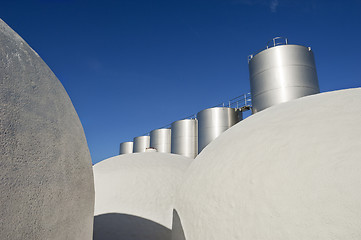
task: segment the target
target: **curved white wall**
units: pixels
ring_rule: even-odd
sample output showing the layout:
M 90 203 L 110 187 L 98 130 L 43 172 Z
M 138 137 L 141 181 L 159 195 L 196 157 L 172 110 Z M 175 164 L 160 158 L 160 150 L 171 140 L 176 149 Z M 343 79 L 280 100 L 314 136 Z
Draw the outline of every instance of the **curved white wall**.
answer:
M 95 191 L 96 195 L 95 208 L 94 240 L 116 239 L 118 238 L 125 239 L 140 240 L 142 239 L 167 240 L 171 238 L 172 215 L 174 196 L 178 186 L 182 181 L 184 172 L 188 167 L 192 159 L 178 155 L 165 153 L 153 152 L 147 152 L 145 153 L 140 153 L 121 155 L 107 159 L 93 166 L 95 182 Z
M 90 155 L 82 126 L 75 110 L 64 88 L 52 72 L 33 49 L 17 34 L 0 19 L 0 220 L 0 239 L 5 240 L 25 239 L 32 240 L 46 239 L 57 240 L 71 239 L 84 240 L 92 240 L 94 189 Z
M 187 240 L 219 239 L 286 240 L 295 240 L 314 239 L 320 240 L 339 239 L 361 239 L 361 92 L 359 88 L 314 95 L 271 107 L 244 120 L 228 130 L 210 144 L 194 161 L 188 170 L 176 199 L 175 208 L 179 216 L 184 233 Z M 174 235 L 172 239 L 185 239 L 180 235 Z M 180 223 L 176 221 L 178 231 Z

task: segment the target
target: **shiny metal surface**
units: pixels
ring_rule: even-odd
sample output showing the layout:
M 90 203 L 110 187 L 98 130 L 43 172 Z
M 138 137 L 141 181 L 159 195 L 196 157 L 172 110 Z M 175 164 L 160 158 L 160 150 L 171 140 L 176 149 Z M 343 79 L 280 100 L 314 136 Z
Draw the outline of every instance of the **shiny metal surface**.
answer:
M 310 48 L 298 45 L 280 45 L 266 49 L 252 57 L 249 61 L 249 70 L 252 100 L 253 114 L 274 105 L 285 102 L 305 96 L 319 93 L 319 87 L 315 64 L 314 55 Z
M 197 115 L 198 123 L 198 154 L 212 141 L 229 128 L 241 120 L 242 115 L 239 110 L 234 108 L 220 107 L 214 107 L 216 108 L 211 108 L 200 111 Z
M 135 137 L 133 140 L 133 153 L 145 152 L 148 147 L 149 149 L 150 145 L 150 136 L 138 136 L 140 137 Z
M 131 153 L 133 153 L 133 142 L 122 142 L 124 143 L 120 143 L 120 146 L 119 155 Z
M 186 119 L 182 120 L 176 121 L 171 124 L 171 132 L 172 130 L 171 139 L 171 153 L 177 154 L 188 157 L 193 158 L 197 157 L 198 149 L 198 125 L 196 119 Z
M 155 149 L 159 152 L 166 153 L 170 153 L 171 151 L 171 129 L 165 128 L 161 129 L 157 129 L 150 132 L 150 147 L 156 148 Z

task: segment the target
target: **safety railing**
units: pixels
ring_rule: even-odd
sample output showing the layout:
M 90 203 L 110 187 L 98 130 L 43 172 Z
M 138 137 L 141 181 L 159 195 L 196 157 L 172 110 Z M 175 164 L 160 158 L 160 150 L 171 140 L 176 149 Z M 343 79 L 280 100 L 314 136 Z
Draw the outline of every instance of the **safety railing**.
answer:
M 266 49 L 280 45 L 287 45 L 288 43 L 288 38 L 283 37 L 279 36 L 280 37 L 275 37 L 267 42 L 266 48 L 263 48 L 248 56 L 248 64 L 252 58 L 257 54 L 262 51 Z
M 250 110 L 252 106 L 251 103 L 251 95 L 250 93 L 246 93 L 231 99 L 226 102 L 223 102 L 212 107 L 209 108 L 218 107 L 225 107 L 234 108 L 238 109 L 243 112 L 246 111 Z M 195 113 L 180 119 L 178 120 L 191 119 L 196 119 L 197 113 Z M 172 123 L 170 123 L 168 124 L 163 126 L 155 129 L 170 128 Z M 142 134 L 145 136 L 150 135 L 150 132 L 146 132 L 148 133 Z
M 239 109 L 240 108 L 247 106 L 251 107 L 250 101 L 251 103 L 251 97 L 250 93 L 246 93 L 231 99 L 227 102 L 224 102 L 214 106 L 213 107 L 231 107 Z
M 287 45 L 288 43 L 288 39 L 284 37 L 277 37 L 273 38 L 274 39 L 268 41 L 267 44 L 266 48 L 269 49 L 267 48 L 274 47 L 280 45 Z M 270 43 L 273 43 L 273 45 L 270 45 Z

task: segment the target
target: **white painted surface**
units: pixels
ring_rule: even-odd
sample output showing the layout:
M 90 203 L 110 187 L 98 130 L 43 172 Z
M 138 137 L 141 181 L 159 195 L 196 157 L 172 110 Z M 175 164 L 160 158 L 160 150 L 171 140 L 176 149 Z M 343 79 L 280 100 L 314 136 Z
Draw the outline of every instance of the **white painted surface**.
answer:
M 163 231 L 162 226 L 168 229 L 168 232 L 163 239 L 169 239 L 172 222 L 172 216 L 174 196 L 178 186 L 181 182 L 185 171 L 191 163 L 192 159 L 178 155 L 165 153 L 153 152 L 147 152 L 145 153 L 136 153 L 116 156 L 105 160 L 93 166 L 96 198 L 95 205 L 95 216 L 113 213 L 126 214 L 140 218 L 131 222 L 141 225 L 142 220 L 149 221 L 159 224 L 158 228 Z M 158 234 L 156 228 L 149 227 L 142 232 L 130 225 L 121 235 L 118 233 L 111 233 L 110 236 L 120 236 L 124 239 L 138 239 L 145 234 L 150 239 Z M 100 238 L 96 231 L 101 232 L 103 221 L 97 221 L 96 217 L 95 234 L 97 234 L 97 239 L 107 239 L 105 238 Z M 124 220 L 127 224 L 131 224 L 128 220 Z M 102 227 L 107 227 L 108 223 Z M 118 228 L 118 232 L 123 230 Z
M 92 239 L 94 200 L 94 190 L 91 160 L 83 129 L 76 112 L 65 90 L 54 74 L 33 49 L 17 34 L 0 19 L 0 240 L 63 240 L 67 239 L 86 240 Z
M 271 107 L 244 120 L 228 130 L 206 147 L 194 161 L 188 170 L 184 182 L 176 199 L 175 208 L 179 215 L 187 240 L 237 239 L 254 240 L 299 240 L 314 239 L 321 240 L 338 239 L 361 240 L 361 88 L 314 95 Z M 183 239 L 176 236 L 172 239 Z

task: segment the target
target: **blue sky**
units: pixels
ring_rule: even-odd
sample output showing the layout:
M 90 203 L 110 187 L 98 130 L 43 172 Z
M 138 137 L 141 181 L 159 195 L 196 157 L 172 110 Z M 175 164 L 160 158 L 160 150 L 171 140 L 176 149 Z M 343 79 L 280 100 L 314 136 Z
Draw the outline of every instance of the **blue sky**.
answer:
M 2 1 L 0 9 L 0 17 L 26 40 L 32 48 L 36 50 L 57 76 L 67 91 L 77 111 L 84 128 L 92 158 L 94 163 L 118 154 L 120 142 L 130 141 L 135 137 L 199 111 L 249 91 L 247 56 L 264 47 L 267 42 L 275 36 L 287 36 L 290 43 L 311 46 L 315 55 L 320 86 L 322 92 L 361 86 L 361 1 L 261 0 L 128 0 L 111 1 L 43 0 L 21 1 Z

